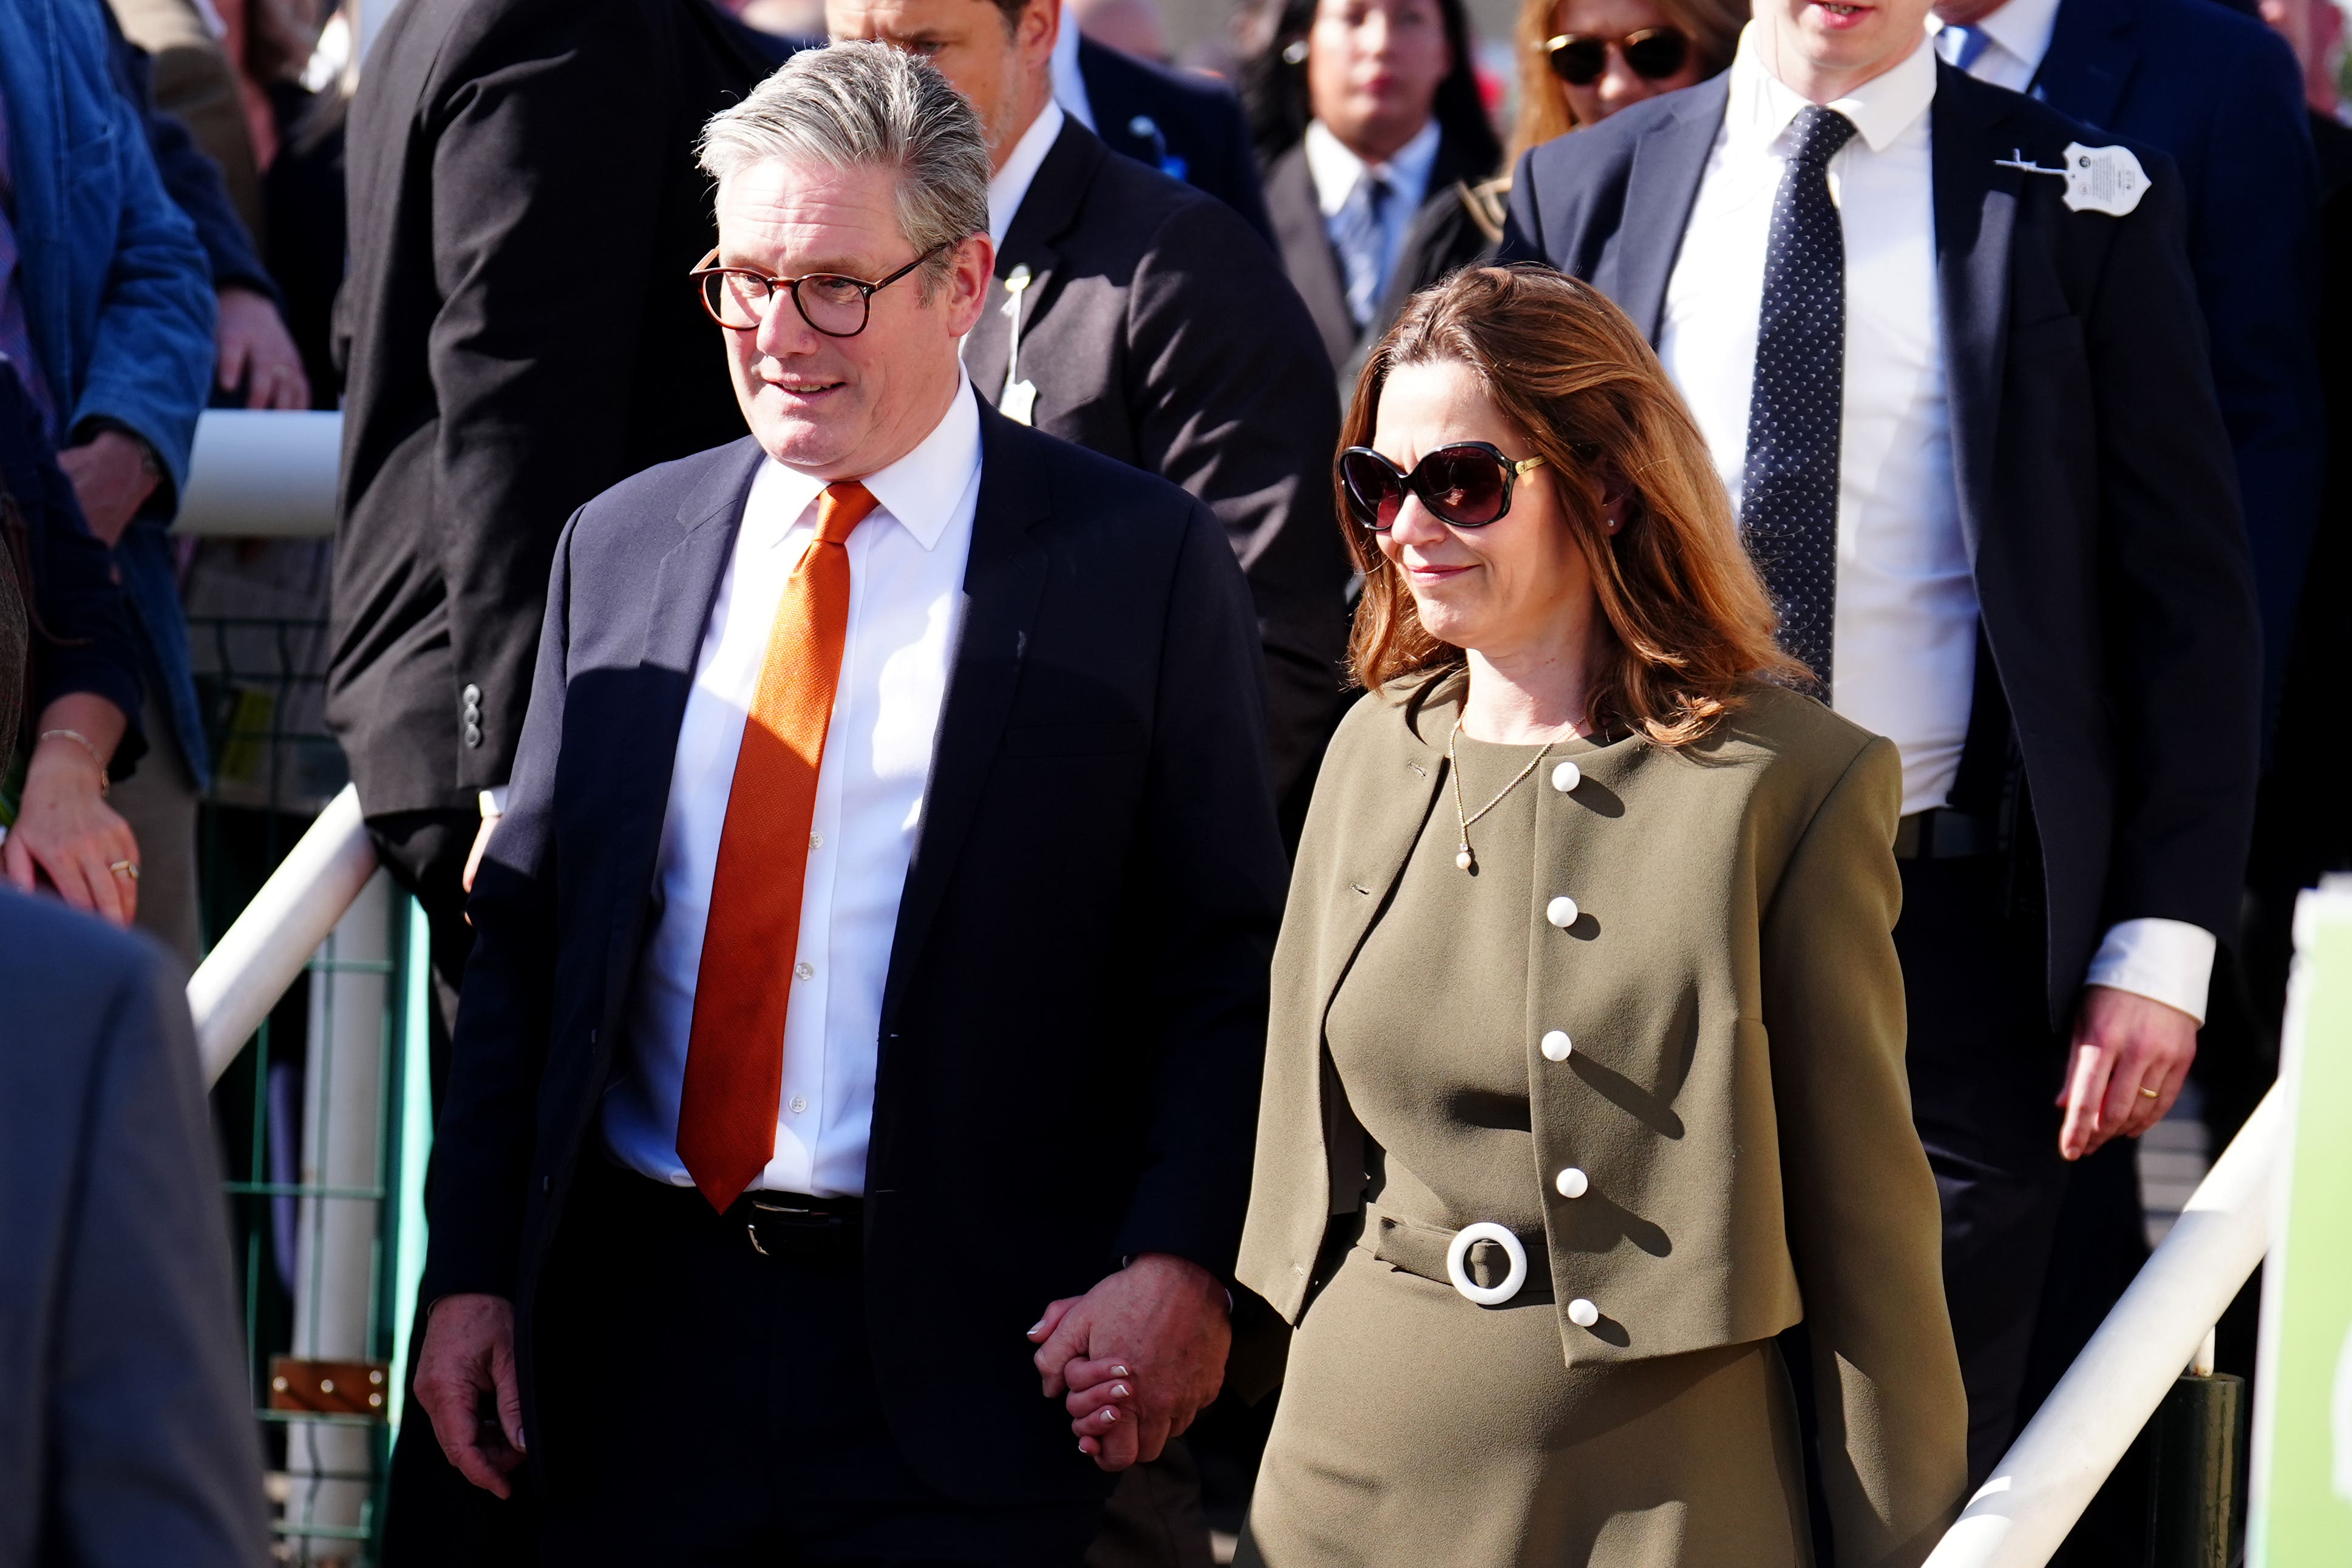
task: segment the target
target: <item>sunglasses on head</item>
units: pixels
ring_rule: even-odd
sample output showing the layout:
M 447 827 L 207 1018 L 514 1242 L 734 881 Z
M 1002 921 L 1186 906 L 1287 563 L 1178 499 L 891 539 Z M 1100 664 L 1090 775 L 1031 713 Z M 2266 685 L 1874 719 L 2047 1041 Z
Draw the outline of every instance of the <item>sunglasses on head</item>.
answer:
M 1617 39 L 1593 35 L 1564 34 L 1551 37 L 1542 46 L 1554 76 L 1570 86 L 1587 87 L 1599 80 L 1607 69 L 1609 50 L 1613 47 L 1621 52 L 1630 70 L 1651 81 L 1669 78 L 1683 69 L 1689 57 L 1689 38 L 1680 30 L 1671 26 L 1641 29 Z
M 1346 448 L 1338 460 L 1339 476 L 1353 517 L 1361 527 L 1382 532 L 1392 526 L 1407 494 L 1417 496 L 1432 515 L 1454 527 L 1477 528 L 1495 522 L 1508 513 L 1516 479 L 1544 464 L 1542 456 L 1515 461 L 1486 442 L 1452 444 L 1426 454 L 1409 474 L 1370 446 Z

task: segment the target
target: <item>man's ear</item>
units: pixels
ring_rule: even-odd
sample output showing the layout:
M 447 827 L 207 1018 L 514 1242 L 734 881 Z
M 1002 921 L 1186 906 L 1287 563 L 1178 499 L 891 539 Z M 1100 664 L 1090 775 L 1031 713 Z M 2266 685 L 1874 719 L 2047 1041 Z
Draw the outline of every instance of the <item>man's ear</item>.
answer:
M 970 332 L 977 324 L 986 305 L 995 256 L 994 244 L 986 233 L 978 233 L 968 237 L 953 250 L 948 277 L 939 286 L 947 296 L 950 334 L 960 338 Z
M 1016 47 L 1024 57 L 1034 58 L 1049 58 L 1056 44 L 1062 21 L 1060 0 L 1027 0 L 1013 24 Z

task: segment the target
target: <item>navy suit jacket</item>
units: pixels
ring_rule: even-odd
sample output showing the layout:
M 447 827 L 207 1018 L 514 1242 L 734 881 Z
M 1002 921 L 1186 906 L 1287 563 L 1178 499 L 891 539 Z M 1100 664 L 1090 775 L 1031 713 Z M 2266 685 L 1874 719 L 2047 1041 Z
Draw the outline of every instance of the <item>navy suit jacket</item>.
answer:
M 220 1164 L 205 1098 L 182 970 L 148 938 L 0 886 L 0 1568 L 121 1568 L 163 1563 L 191 1568 L 253 1568 L 268 1561 L 261 1457 L 237 1317 Z
M 1930 121 L 1936 249 L 1958 508 L 1997 677 L 2010 710 L 2039 833 L 2049 930 L 2049 998 L 2053 1020 L 2067 1014 L 2105 928 L 2128 917 L 2165 917 L 2234 933 L 2255 779 L 2259 637 L 2243 531 L 2183 241 L 2183 182 L 2161 152 L 2140 150 L 2151 183 L 2137 211 L 2123 218 L 2065 208 L 2063 181 L 2000 165 L 2019 153 L 2049 167 L 2086 131 L 2044 106 L 1939 65 Z M 1655 342 L 1670 273 L 1727 99 L 1721 76 L 1531 150 L 1516 173 L 1505 256 L 1545 261 L 1598 286 Z
M 2318 523 L 2327 438 L 2317 356 L 2319 187 L 2298 66 L 2288 45 L 2260 21 L 2204 0 L 2064 0 L 2032 92 L 2068 116 L 2169 154 L 2185 188 L 2188 250 L 2209 332 L 2214 378 L 2232 446 L 2264 631 L 2266 725 L 2275 706 L 2306 561 Z
M 1079 67 L 1097 134 L 1109 148 L 1188 183 L 1234 207 L 1272 246 L 1274 235 L 1247 126 L 1235 93 L 1217 81 L 1161 68 L 1082 37 L 1078 49 Z
M 1169 1251 L 1231 1275 L 1251 1170 L 1271 951 L 1286 880 L 1264 735 L 1256 629 L 1248 592 L 1214 514 L 1168 482 L 1005 420 L 982 402 L 982 470 L 958 645 L 885 986 L 865 1202 L 865 1274 L 874 1343 L 922 1348 L 876 1364 L 887 1413 L 911 1460 L 948 1493 L 977 1503 L 1098 1495 L 1103 1484 L 1038 1385 L 1024 1333 L 1051 1300 L 1085 1291 L 1132 1253 Z M 438 1131 L 425 1299 L 477 1291 L 516 1300 L 526 1411 L 534 1407 L 533 1316 L 564 1307 L 537 1287 L 578 1160 L 600 1158 L 599 1102 L 627 1057 L 628 1003 L 646 932 L 676 741 L 709 615 L 762 451 L 749 438 L 640 473 L 582 507 L 557 546 L 538 667 L 509 802 L 468 905 L 477 936 L 456 1027 L 451 1081 Z M 530 1420 L 535 1457 L 562 1439 Z M 955 1441 L 934 1441 L 943 1410 L 955 1411 Z

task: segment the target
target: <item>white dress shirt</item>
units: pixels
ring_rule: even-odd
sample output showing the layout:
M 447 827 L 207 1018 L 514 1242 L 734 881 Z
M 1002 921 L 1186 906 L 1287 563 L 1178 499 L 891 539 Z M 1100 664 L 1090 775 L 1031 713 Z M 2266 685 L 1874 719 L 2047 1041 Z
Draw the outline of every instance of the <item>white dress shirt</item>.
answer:
M 1846 322 L 1840 458 L 1832 703 L 1837 711 L 1895 742 L 1903 760 L 1905 815 L 1946 805 L 1957 777 L 1972 704 L 1979 606 L 1967 545 L 1959 525 L 1935 254 L 1930 119 L 1937 57 L 1923 47 L 1890 70 L 1829 105 L 1858 128 L 1827 167 L 1831 198 L 1840 211 L 1846 257 Z M 1774 202 L 1793 142 L 1790 128 L 1806 100 L 1769 72 L 1754 25 L 1746 29 L 1728 76 L 1727 118 L 1710 152 L 1665 296 L 1659 356 L 1691 407 L 1737 507 L 1741 491 L 1761 295 Z M 2090 968 L 2088 981 L 2141 993 L 2202 1019 L 2215 943 L 2211 934 L 2178 921 L 2137 918 L 2111 928 Z
M 1017 141 L 1003 168 L 992 176 L 989 189 L 990 231 L 992 243 L 1001 249 L 1008 229 L 1038 172 L 1068 119 L 1061 104 L 1051 99 Z
M 1973 78 L 2019 92 L 2029 90 L 2050 45 L 2061 0 L 2005 0 L 1998 8 L 1970 26 L 1987 38 L 1987 45 L 1967 69 Z M 1959 34 L 1938 35 L 1937 49 L 1948 62 L 1956 64 Z
M 1368 164 L 1341 142 L 1319 120 L 1310 121 L 1303 139 L 1304 156 L 1328 231 L 1360 179 L 1369 172 L 1385 180 L 1391 192 L 1381 211 L 1382 253 L 1374 300 L 1384 295 L 1412 223 L 1424 202 L 1442 136 L 1441 128 L 1433 117 L 1405 145 L 1382 163 Z
M 863 1194 L 872 1112 L 881 1002 L 907 871 L 919 831 L 960 615 L 981 472 L 979 414 L 967 382 L 937 427 L 908 455 L 864 480 L 879 505 L 848 537 L 851 593 L 843 668 L 819 769 L 787 1021 L 773 1155 L 752 1187 L 824 1196 Z M 821 480 L 769 460 L 755 476 L 700 648 L 680 727 L 655 875 L 656 908 L 632 998 L 626 1062 L 602 1107 L 604 1139 L 621 1163 L 661 1182 L 693 1185 L 676 1152 L 677 1119 L 711 886 L 738 753 L 768 639 L 788 579 L 814 535 Z
M 1096 122 L 1083 75 L 1079 53 L 1081 29 L 1074 9 L 1066 4 L 1062 6 L 1055 46 L 1050 60 L 1050 75 L 1055 99 L 1073 118 L 1091 131 L 1096 129 Z

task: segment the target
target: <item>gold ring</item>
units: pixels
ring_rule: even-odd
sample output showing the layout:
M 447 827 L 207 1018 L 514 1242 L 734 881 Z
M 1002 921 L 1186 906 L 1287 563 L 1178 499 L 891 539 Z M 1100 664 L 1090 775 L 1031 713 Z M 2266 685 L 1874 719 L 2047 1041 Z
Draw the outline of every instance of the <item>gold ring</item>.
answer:
M 2142 1095 L 2151 1099 L 2160 1099 L 2160 1094 L 2158 1091 L 2143 1086 L 2138 1089 L 2138 1092 Z
M 140 877 L 140 870 L 136 863 L 127 859 L 110 862 L 109 869 L 116 875 L 122 876 L 126 875 L 135 883 Z

